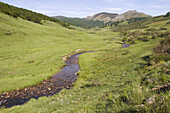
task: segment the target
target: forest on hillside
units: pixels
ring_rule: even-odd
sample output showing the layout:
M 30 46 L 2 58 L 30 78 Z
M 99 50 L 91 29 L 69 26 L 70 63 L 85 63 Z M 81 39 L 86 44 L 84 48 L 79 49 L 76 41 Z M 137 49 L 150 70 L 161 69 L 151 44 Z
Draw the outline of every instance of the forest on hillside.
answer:
M 7 14 L 8 15 L 12 16 L 16 18 L 19 17 L 26 20 L 31 21 L 36 23 L 41 24 L 41 21 L 44 20 L 48 20 L 54 22 L 56 22 L 61 25 L 65 27 L 69 28 L 69 24 L 65 22 L 59 21 L 59 20 L 45 15 L 31 11 L 26 9 L 14 7 L 15 6 L 10 5 L 0 2 L 0 12 L 3 13 Z

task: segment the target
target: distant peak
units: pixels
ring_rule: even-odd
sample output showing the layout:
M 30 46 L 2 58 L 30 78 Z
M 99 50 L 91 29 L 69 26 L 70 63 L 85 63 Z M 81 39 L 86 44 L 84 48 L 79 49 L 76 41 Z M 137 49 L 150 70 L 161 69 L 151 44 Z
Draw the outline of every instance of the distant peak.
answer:
M 138 12 L 135 10 L 128 10 L 130 11 L 126 11 L 129 12 Z
M 92 20 L 97 21 L 97 20 L 105 22 L 105 23 L 110 21 L 118 15 L 117 13 L 112 13 L 104 12 L 100 12 L 102 13 L 98 13 L 92 16 L 89 16 L 85 19 Z
M 137 17 L 148 17 L 149 15 L 142 13 L 144 12 L 139 12 L 135 10 L 130 10 L 126 12 L 117 16 L 117 17 L 112 20 L 113 21 L 124 20 Z
M 108 13 L 106 12 L 100 12 L 103 13 Z

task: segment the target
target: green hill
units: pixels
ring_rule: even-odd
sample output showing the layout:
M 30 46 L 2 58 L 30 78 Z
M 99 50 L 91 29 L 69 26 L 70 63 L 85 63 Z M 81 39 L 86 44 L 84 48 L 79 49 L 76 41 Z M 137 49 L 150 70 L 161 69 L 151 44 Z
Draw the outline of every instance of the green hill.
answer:
M 59 20 L 63 21 L 75 26 L 81 27 L 87 29 L 95 27 L 103 26 L 104 24 L 104 23 L 100 21 L 88 20 L 84 18 L 71 18 L 60 16 L 55 16 L 57 17 L 53 17 Z
M 118 32 L 123 31 L 121 32 L 133 29 L 149 28 L 150 28 L 150 27 L 155 29 L 155 28 L 157 29 L 161 27 L 167 27 L 168 25 L 169 24 L 165 22 L 169 22 L 170 17 L 165 15 L 161 16 L 160 16 L 149 18 L 141 18 L 141 21 L 139 17 L 139 20 L 130 22 L 132 24 L 118 24 L 118 26 L 114 26 L 112 27 L 114 31 L 120 31 Z M 153 24 L 157 24 L 155 26 L 151 25 Z M 130 19 L 130 20 L 134 20 L 132 19 L 134 18 Z M 159 23 L 160 21 L 160 25 Z
M 33 12 L 29 10 L 21 8 L 15 7 L 11 5 L 10 5 L 0 2 L 0 12 L 3 13 L 7 14 L 8 15 L 12 16 L 16 18 L 19 17 L 26 20 L 41 24 L 42 19 L 43 20 L 47 20 L 51 21 L 56 22 L 61 25 L 65 27 L 69 27 L 69 24 L 66 23 L 58 20 L 51 17 L 49 17 L 45 15 L 39 13 Z
M 97 52 L 84 54 L 80 56 L 79 62 L 81 69 L 73 88 L 69 90 L 63 89 L 62 91 L 51 97 L 41 97 L 37 100 L 33 99 L 23 105 L 15 106 L 11 108 L 0 108 L 0 113 L 19 113 L 42 112 L 47 113 L 70 112 L 91 113 L 95 112 L 104 113 L 110 112 L 123 113 L 134 113 L 138 112 L 143 113 L 148 113 L 152 112 L 157 113 L 165 113 L 169 112 L 169 85 L 170 79 L 169 75 L 170 59 L 170 46 L 169 40 L 170 32 L 170 19 L 168 15 L 165 15 L 135 22 L 128 25 L 122 25 L 115 27 L 107 27 L 99 29 L 97 28 L 93 31 L 72 26 L 75 29 L 68 29 L 54 22 L 47 20 L 41 20 L 41 25 L 21 18 L 20 17 L 16 18 L 0 12 L 0 92 L 2 93 L 35 85 L 59 72 L 64 65 L 63 56 L 75 53 L 75 50 L 80 49 L 83 51 L 96 51 Z M 122 48 L 123 43 L 129 44 L 130 48 Z

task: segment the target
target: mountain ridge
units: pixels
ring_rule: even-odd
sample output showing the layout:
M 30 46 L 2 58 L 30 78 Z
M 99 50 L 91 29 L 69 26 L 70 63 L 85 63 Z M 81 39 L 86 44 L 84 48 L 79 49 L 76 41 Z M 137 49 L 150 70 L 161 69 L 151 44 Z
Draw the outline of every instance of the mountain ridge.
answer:
M 126 12 L 117 16 L 113 19 L 112 20 L 112 21 L 123 20 L 124 20 L 137 17 L 148 17 L 151 15 L 148 15 L 142 12 L 139 12 L 135 10 L 130 10 Z
M 88 20 L 95 20 L 104 21 L 102 22 L 106 23 L 110 21 L 115 21 L 124 20 L 136 17 L 147 17 L 151 15 L 148 15 L 142 12 L 139 12 L 135 10 L 130 10 L 122 14 L 112 13 L 103 12 L 92 15 L 94 16 L 89 16 L 85 18 Z
M 114 13 L 100 12 L 102 13 L 98 13 L 92 16 L 89 16 L 85 18 L 88 20 L 92 20 L 97 21 L 95 20 L 104 21 L 102 22 L 106 23 L 110 21 L 114 18 L 120 14 Z
M 88 16 L 85 18 L 72 17 L 58 16 L 53 16 L 53 18 L 55 18 L 61 21 L 63 21 L 73 25 L 86 28 L 97 27 L 101 26 L 107 23 L 112 22 L 120 21 L 138 17 L 140 18 L 141 17 L 151 17 L 151 16 L 146 14 L 142 12 L 139 12 L 135 10 L 129 10 L 124 13 L 120 14 L 114 13 L 102 12 L 95 14 L 92 16 Z

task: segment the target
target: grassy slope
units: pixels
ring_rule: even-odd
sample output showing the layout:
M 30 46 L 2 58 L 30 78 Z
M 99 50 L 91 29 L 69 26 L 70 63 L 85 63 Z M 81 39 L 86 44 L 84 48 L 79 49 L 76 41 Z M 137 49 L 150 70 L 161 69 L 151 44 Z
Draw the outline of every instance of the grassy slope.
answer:
M 51 22 L 45 21 L 44 25 L 40 25 L 20 19 L 16 19 L 14 18 L 0 13 L 0 36 L 1 34 L 0 41 L 0 80 L 0 92 L 3 92 L 19 88 L 22 88 L 31 85 L 36 84 L 44 79 L 53 75 L 58 72 L 63 65 L 64 65 L 64 61 L 62 59 L 63 56 L 69 54 L 75 50 L 80 48 L 84 50 L 93 50 L 107 46 L 107 43 L 103 41 L 104 37 L 97 35 L 89 34 L 85 32 L 81 31 L 69 30 L 61 26 Z
M 96 31 L 96 34 L 88 34 L 84 32 L 73 31 L 65 30 L 61 32 L 75 33 L 69 40 L 73 40 L 73 43 L 68 45 L 76 44 L 69 50 L 64 50 L 69 48 L 58 42 L 52 42 L 58 46 L 47 49 L 49 51 L 44 55 L 51 53 L 55 54 L 48 57 L 49 58 L 41 56 L 41 58 L 37 58 L 37 60 L 41 60 L 43 63 L 45 59 L 48 63 L 52 56 L 55 59 L 51 61 L 55 61 L 61 62 L 58 64 L 54 64 L 55 67 L 63 65 L 63 61 L 61 59 L 62 55 L 67 54 L 75 49 L 82 47 L 86 48 L 89 50 L 98 49 L 103 51 L 91 53 L 84 54 L 80 56 L 80 61 L 81 70 L 80 75 L 77 81 L 74 86 L 72 90 L 63 90 L 59 93 L 50 98 L 44 97 L 39 98 L 38 100 L 32 99 L 26 104 L 21 106 L 17 106 L 7 109 L 2 109 L 0 112 L 6 113 L 11 112 L 45 112 L 43 113 L 52 112 L 56 113 L 71 112 L 97 112 L 101 113 L 106 112 L 132 112 L 136 110 L 136 105 L 141 105 L 145 99 L 152 96 L 153 94 L 149 89 L 149 87 L 141 86 L 141 80 L 145 75 L 144 70 L 139 67 L 144 66 L 147 62 L 142 59 L 142 57 L 152 54 L 152 50 L 154 46 L 158 44 L 161 39 L 159 38 L 152 40 L 148 42 L 138 42 L 137 44 L 125 49 L 120 49 L 118 44 L 114 43 L 120 39 L 116 37 L 117 35 L 110 31 Z M 149 105 L 144 107 L 145 112 L 151 112 L 148 110 L 153 109 L 153 106 Z M 36 66 L 32 63 L 30 68 L 37 68 L 41 69 L 41 66 Z M 40 26 L 48 29 L 52 33 L 52 29 L 56 30 L 55 28 Z M 75 38 L 79 38 L 81 40 L 86 41 L 86 43 L 76 41 Z M 45 72 L 50 74 L 49 68 L 45 71 L 41 70 L 43 74 Z M 45 68 L 53 66 L 52 64 L 47 63 Z M 67 41 L 67 37 L 63 36 L 62 41 Z M 56 49 L 59 46 L 63 48 L 64 51 Z M 103 39 L 112 39 L 115 38 L 116 40 L 110 40 L 103 41 Z M 39 50 L 39 54 L 44 54 L 43 50 Z M 164 100 L 166 105 L 168 106 L 167 100 Z M 163 95 L 168 98 L 168 93 Z M 48 35 L 44 36 L 44 40 L 48 40 L 45 38 Z M 6 79 L 7 78 L 12 76 L 7 75 Z M 37 74 L 35 74 L 34 79 L 36 78 Z M 59 52 L 58 57 L 56 52 Z M 37 73 L 34 70 L 33 73 Z M 2 77 L 0 80 L 5 78 Z M 26 54 L 25 57 L 29 55 Z M 24 65 L 29 65 L 28 63 Z M 53 71 L 56 72 L 56 69 Z M 18 79 L 18 75 L 16 75 Z M 55 51 L 55 53 L 52 52 Z
M 62 21 L 69 23 L 75 26 L 86 28 L 90 28 L 97 27 L 104 25 L 105 24 L 101 21 L 87 20 L 83 18 L 76 18 L 62 17 L 53 17 L 55 18 Z

